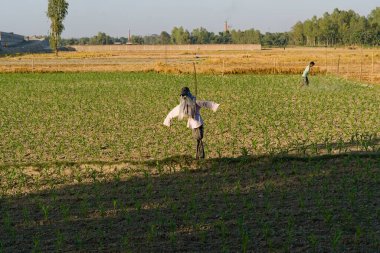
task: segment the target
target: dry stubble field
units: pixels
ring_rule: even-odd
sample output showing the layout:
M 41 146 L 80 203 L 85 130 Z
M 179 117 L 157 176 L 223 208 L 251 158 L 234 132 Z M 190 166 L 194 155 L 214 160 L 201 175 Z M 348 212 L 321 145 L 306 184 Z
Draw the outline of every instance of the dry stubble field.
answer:
M 192 62 L 197 62 L 198 72 L 203 73 L 223 75 L 224 74 L 300 74 L 310 60 L 317 62 L 314 72 L 341 76 L 346 79 L 350 79 L 374 83 L 380 83 L 380 48 L 365 49 L 357 48 L 308 48 L 266 49 L 254 51 L 204 51 L 200 50 L 194 51 L 119 51 L 117 46 L 104 46 L 104 50 L 99 50 L 100 46 L 90 47 L 81 48 L 76 52 L 61 52 L 58 58 L 51 54 L 37 54 L 0 57 L 0 72 L 87 72 L 91 71 L 102 72 L 147 72 L 172 73 L 189 73 L 193 71 Z

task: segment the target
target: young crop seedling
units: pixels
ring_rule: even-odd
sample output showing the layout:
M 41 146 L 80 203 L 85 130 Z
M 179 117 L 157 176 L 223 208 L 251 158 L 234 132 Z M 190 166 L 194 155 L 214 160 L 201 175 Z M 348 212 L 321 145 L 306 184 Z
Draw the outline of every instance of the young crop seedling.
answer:
M 365 87 L 359 83 L 328 76 L 314 76 L 312 86 L 302 90 L 297 87 L 298 76 L 288 75 L 198 75 L 201 90 L 197 98 L 211 97 L 217 101 L 224 101 L 219 114 L 213 117 L 205 111 L 207 121 L 206 160 L 195 162 L 189 154 L 193 147 L 192 138 L 181 131 L 181 125 L 174 121 L 172 130 L 162 127 L 163 113 L 178 102 L 177 91 L 183 84 L 191 85 L 192 76 L 186 74 L 130 73 L 119 72 L 111 73 L 89 72 L 91 73 L 0 74 L 0 179 L 0 252 L 44 251 L 105 252 L 138 252 L 177 251 L 200 252 L 214 251 L 235 252 L 334 252 L 379 252 L 377 201 L 380 197 L 379 154 L 379 86 Z M 281 60 L 292 62 L 285 52 Z M 239 61 L 237 53 L 231 61 Z M 271 54 L 272 50 L 259 53 Z M 89 54 L 96 59 L 97 54 Z

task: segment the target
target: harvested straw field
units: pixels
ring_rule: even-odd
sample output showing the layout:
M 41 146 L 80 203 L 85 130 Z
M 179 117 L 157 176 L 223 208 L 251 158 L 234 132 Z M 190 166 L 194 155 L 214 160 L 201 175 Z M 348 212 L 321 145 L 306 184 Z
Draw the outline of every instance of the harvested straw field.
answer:
M 7 72 L 127 72 L 147 72 L 170 73 L 189 73 L 193 71 L 192 63 L 197 62 L 198 73 L 218 74 L 217 75 L 250 73 L 255 74 L 300 74 L 308 63 L 312 60 L 316 62 L 314 74 L 336 75 L 346 79 L 350 79 L 372 83 L 380 83 L 380 49 L 374 48 L 369 49 L 353 48 L 300 48 L 276 49 L 224 51 L 207 51 L 203 50 L 185 51 L 164 50 L 132 51 L 102 50 L 95 51 L 78 48 L 77 52 L 61 52 L 58 57 L 50 54 L 38 54 L 0 57 L 0 72 Z M 104 46 L 105 50 L 110 46 Z

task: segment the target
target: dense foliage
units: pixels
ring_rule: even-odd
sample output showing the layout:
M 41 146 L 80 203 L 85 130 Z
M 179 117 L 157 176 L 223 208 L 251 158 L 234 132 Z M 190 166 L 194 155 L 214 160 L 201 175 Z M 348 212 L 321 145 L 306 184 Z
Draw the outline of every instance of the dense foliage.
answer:
M 302 45 L 313 46 L 324 45 L 328 46 L 337 45 L 366 44 L 365 45 L 380 45 L 380 7 L 375 8 L 367 18 L 358 14 L 351 10 L 347 11 L 336 9 L 331 13 L 325 13 L 322 17 L 318 18 L 315 16 L 303 22 L 299 22 L 293 26 L 291 33 L 292 41 L 295 45 Z
M 49 0 L 48 2 L 48 6 L 47 15 L 51 22 L 50 27 L 50 34 L 49 39 L 51 48 L 56 52 L 57 55 L 58 51 L 58 46 L 60 43 L 61 38 L 60 38 L 62 31 L 63 33 L 64 27 L 63 22 L 68 12 L 68 8 L 69 4 L 64 0 Z
M 182 27 L 174 27 L 170 33 L 164 31 L 159 34 L 143 36 L 132 36 L 130 42 L 134 44 L 260 44 L 272 47 L 285 47 L 288 45 L 313 46 L 357 45 L 380 45 L 380 7 L 376 7 L 367 17 L 361 16 L 352 10 L 347 11 L 336 9 L 330 14 L 326 12 L 323 16 L 319 18 L 315 16 L 303 22 L 297 22 L 289 32 L 271 33 L 262 33 L 258 30 L 253 29 L 245 30 L 233 30 L 216 33 L 207 31 L 204 27 L 197 28 L 190 32 Z M 86 44 L 99 45 L 119 43 L 125 44 L 129 40 L 125 37 L 113 38 L 104 33 L 100 33 L 92 38 L 70 39 L 63 41 L 63 45 Z

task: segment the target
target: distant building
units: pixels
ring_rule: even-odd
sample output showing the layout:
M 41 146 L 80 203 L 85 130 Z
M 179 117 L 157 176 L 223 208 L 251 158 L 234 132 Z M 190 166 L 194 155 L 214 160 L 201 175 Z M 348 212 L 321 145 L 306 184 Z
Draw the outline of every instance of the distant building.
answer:
M 128 45 L 132 45 L 133 44 L 132 41 L 131 36 L 131 32 L 129 28 L 128 39 L 128 40 L 126 44 Z
M 229 32 L 230 27 L 229 26 L 227 21 L 225 21 L 224 30 L 225 33 Z
M 24 42 L 25 39 L 24 36 L 12 33 L 0 32 L 0 46 L 3 47 L 14 46 L 23 42 Z

